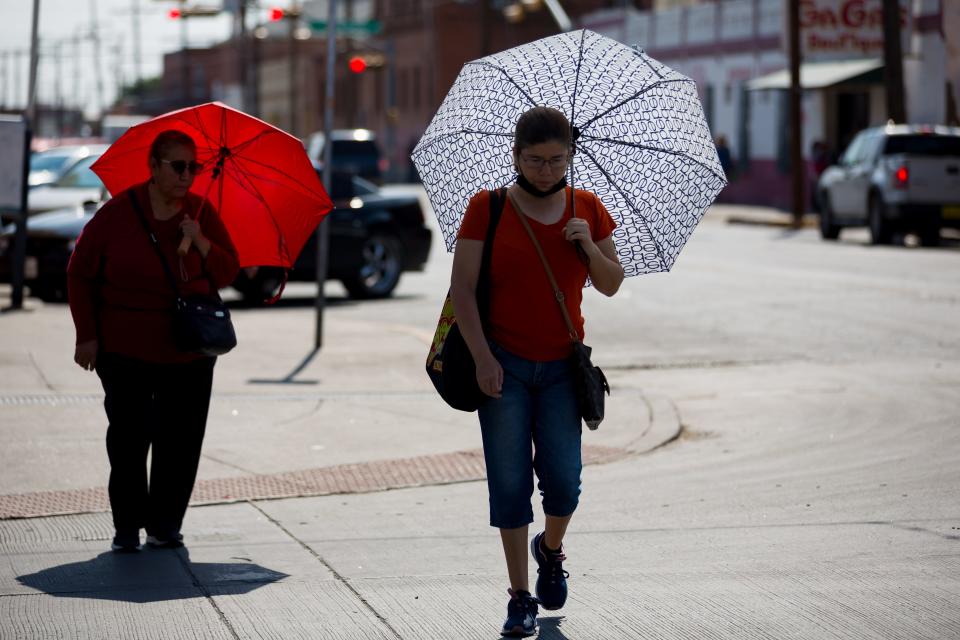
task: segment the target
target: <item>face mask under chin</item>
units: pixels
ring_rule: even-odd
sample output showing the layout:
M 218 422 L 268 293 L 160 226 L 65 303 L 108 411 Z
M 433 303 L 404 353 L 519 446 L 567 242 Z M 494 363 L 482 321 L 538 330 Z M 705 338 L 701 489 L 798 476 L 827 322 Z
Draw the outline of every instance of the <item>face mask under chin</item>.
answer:
M 539 189 L 527 180 L 523 174 L 519 173 L 515 183 L 532 196 L 543 198 L 553 194 L 563 189 L 567 186 L 566 175 L 552 187 L 545 191 Z

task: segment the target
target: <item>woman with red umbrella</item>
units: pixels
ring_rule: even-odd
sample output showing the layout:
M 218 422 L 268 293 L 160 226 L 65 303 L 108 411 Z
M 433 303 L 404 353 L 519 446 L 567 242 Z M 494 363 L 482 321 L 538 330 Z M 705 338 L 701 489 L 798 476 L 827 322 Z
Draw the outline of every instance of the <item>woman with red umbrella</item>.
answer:
M 157 546 L 181 546 L 181 525 L 196 476 L 207 417 L 215 358 L 177 350 L 172 328 L 174 306 L 177 295 L 211 297 L 234 280 L 239 268 L 237 252 L 217 212 L 206 199 L 189 191 L 199 170 L 195 139 L 180 130 L 166 130 L 154 137 L 148 156 L 150 179 L 114 195 L 84 228 L 67 268 L 69 301 L 76 329 L 75 362 L 84 369 L 97 371 L 105 392 L 105 408 L 108 420 L 107 449 L 111 467 L 109 493 L 116 533 L 112 547 L 115 551 L 137 551 L 140 543 L 140 528 L 146 529 L 148 543 Z M 154 246 L 154 239 L 176 281 L 175 291 Z M 152 462 L 148 482 L 147 453 L 152 447 Z

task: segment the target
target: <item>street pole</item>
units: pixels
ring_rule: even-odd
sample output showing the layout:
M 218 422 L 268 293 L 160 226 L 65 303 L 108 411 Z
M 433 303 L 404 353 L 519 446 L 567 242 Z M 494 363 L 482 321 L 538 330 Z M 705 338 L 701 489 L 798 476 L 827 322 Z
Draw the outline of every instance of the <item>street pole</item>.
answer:
M 25 114 L 26 122 L 23 153 L 20 211 L 15 227 L 11 281 L 12 288 L 10 309 L 19 309 L 23 307 L 27 235 L 28 205 L 27 201 L 30 151 L 33 129 L 37 117 L 36 94 L 38 55 L 38 32 L 40 0 L 33 0 L 33 12 L 31 26 L 31 40 L 27 102 Z
M 296 32 L 298 20 L 297 4 L 295 2 L 288 18 L 289 26 L 289 114 L 290 133 L 296 137 L 298 134 L 298 129 L 297 104 L 298 100 L 297 73 L 297 56 L 298 52 Z
M 800 0 L 789 0 L 788 7 L 789 54 L 790 79 L 789 102 L 790 151 L 790 160 L 792 184 L 792 213 L 794 226 L 800 228 L 804 212 L 804 192 L 805 170 L 802 151 L 802 120 L 801 109 L 802 89 L 800 79 L 800 69 L 801 63 L 799 18 Z
M 333 128 L 335 91 L 336 53 L 336 0 L 328 0 L 326 76 L 324 110 L 324 138 L 323 183 L 328 192 L 332 189 L 332 144 L 331 135 Z M 325 294 L 325 283 L 327 275 L 329 236 L 329 223 L 325 217 L 318 226 L 316 233 L 317 237 L 316 272 L 317 282 L 315 350 L 319 350 L 323 343 L 323 318 L 326 301 Z
M 883 0 L 884 65 L 884 80 L 888 118 L 896 123 L 903 123 L 907 122 L 904 95 L 899 0 Z

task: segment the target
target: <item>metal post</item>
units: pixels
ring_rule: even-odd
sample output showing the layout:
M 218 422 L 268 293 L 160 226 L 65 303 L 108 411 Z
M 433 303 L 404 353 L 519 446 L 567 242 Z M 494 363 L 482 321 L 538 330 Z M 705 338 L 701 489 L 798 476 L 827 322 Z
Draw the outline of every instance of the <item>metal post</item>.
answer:
M 15 228 L 11 282 L 12 288 L 10 309 L 21 309 L 23 305 L 27 236 L 28 205 L 27 201 L 30 151 L 32 132 L 36 118 L 36 92 L 38 57 L 38 31 L 40 0 L 33 0 L 33 11 L 31 27 L 31 40 L 29 76 L 26 112 L 26 127 L 23 153 L 20 213 Z
M 134 94 L 137 99 L 137 106 L 138 112 L 142 107 L 140 100 L 142 97 L 142 85 L 140 84 L 142 73 L 141 36 L 141 17 L 139 0 L 132 0 L 132 27 L 133 49 L 134 75 Z
M 904 94 L 899 0 L 883 0 L 884 65 L 884 78 L 888 118 L 897 123 L 906 123 L 906 114 Z
M 336 61 L 336 33 L 337 15 L 336 0 L 328 0 L 327 39 L 327 48 L 324 117 L 324 136 L 323 183 L 328 192 L 332 189 L 332 146 L 331 133 L 333 129 Z M 324 287 L 327 274 L 329 235 L 329 223 L 325 217 L 316 230 L 317 238 L 316 272 L 317 280 L 315 349 L 319 350 L 323 343 L 323 318 L 326 301 Z
M 800 81 L 801 54 L 800 49 L 799 0 L 789 0 L 788 9 L 789 13 L 788 17 L 790 70 L 789 109 L 790 144 L 790 160 L 792 183 L 792 209 L 793 223 L 797 228 L 801 225 L 804 212 L 804 192 L 805 170 L 802 151 L 802 122 L 801 109 L 802 89 Z
M 297 62 L 298 50 L 296 34 L 297 25 L 298 21 L 297 4 L 293 4 L 290 16 L 287 18 L 289 25 L 289 93 L 288 97 L 289 103 L 289 131 L 292 135 L 297 136 L 299 125 L 297 114 L 297 104 L 299 94 L 297 84 L 297 70 L 298 66 Z

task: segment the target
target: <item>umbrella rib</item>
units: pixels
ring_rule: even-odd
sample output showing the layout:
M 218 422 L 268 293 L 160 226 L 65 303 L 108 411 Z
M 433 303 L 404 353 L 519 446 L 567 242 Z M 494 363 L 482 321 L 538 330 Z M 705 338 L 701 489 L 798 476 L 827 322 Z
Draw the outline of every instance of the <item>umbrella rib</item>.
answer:
M 643 95 L 647 92 L 664 85 L 674 83 L 694 83 L 691 79 L 684 78 L 668 80 L 661 80 L 641 89 L 632 95 L 620 102 L 612 106 L 605 111 L 595 116 L 585 123 L 581 128 L 581 134 L 592 124 L 599 119 L 622 107 L 628 103 Z
M 291 175 L 281 170 L 275 166 L 246 156 L 242 158 L 245 162 L 247 162 L 266 168 L 272 169 L 276 173 L 288 179 L 295 184 L 301 187 L 305 187 L 301 182 Z M 322 194 L 311 189 L 305 189 L 312 195 L 323 197 L 324 194 Z M 268 180 L 265 176 L 259 176 L 261 179 Z M 276 184 L 282 184 L 278 181 L 275 181 Z
M 224 168 L 234 174 L 234 178 L 239 186 L 246 191 L 251 194 L 254 198 L 262 203 L 269 219 L 273 225 L 278 237 L 278 253 L 285 258 L 287 263 L 291 263 L 289 252 L 286 243 L 284 235 L 273 213 L 271 208 L 253 182 L 249 180 L 249 176 L 237 166 L 235 162 Z
M 643 50 L 638 48 L 633 48 L 636 54 L 651 70 L 659 78 L 663 79 L 663 74 L 658 70 L 650 63 L 650 59 Z
M 608 138 L 589 137 L 589 141 L 627 146 L 643 150 L 657 152 L 682 157 L 691 162 L 699 165 L 726 184 L 725 176 L 718 175 L 713 168 L 702 161 L 689 155 L 688 153 L 661 148 Z
M 529 101 L 532 106 L 537 106 L 537 102 L 522 88 L 521 88 L 505 70 L 491 63 L 482 60 L 465 63 L 467 65 L 473 65 L 486 66 L 496 70 L 507 80 L 516 87 L 519 92 Z
M 218 140 L 210 135 L 207 131 L 205 126 L 202 120 L 196 110 L 190 112 L 193 114 L 196 119 L 196 123 L 191 123 L 195 128 L 199 129 L 200 133 L 208 144 L 217 144 Z
M 463 129 L 440 135 L 431 140 L 418 151 L 422 153 L 427 149 L 437 143 L 447 138 L 467 134 L 480 134 L 488 136 L 496 136 L 509 138 L 513 138 L 513 133 L 495 132 L 491 132 L 467 129 Z
M 587 30 L 583 29 L 581 32 L 580 44 L 575 77 L 573 87 L 573 95 L 571 101 L 571 113 L 569 121 L 572 126 L 575 121 L 576 111 L 576 104 L 577 92 L 579 85 L 579 79 L 581 67 L 583 60 L 583 52 Z
M 588 149 L 582 149 L 601 173 L 607 178 L 608 183 L 616 189 L 620 194 L 623 200 L 643 223 L 654 242 L 653 243 L 656 248 L 657 255 L 664 269 L 666 269 L 666 263 L 659 243 L 655 237 L 648 221 L 634 204 L 632 200 L 593 155 Z

